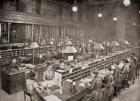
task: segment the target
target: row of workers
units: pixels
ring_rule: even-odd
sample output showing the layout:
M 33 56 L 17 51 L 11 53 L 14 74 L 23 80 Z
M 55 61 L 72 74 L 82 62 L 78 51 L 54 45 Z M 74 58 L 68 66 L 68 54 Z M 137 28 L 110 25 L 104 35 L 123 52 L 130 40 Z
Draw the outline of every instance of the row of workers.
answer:
M 139 71 L 138 60 L 134 53 L 133 55 L 132 53 L 131 57 L 128 58 L 123 60 L 124 61 L 114 61 L 113 60 L 114 64 L 107 68 L 103 70 L 100 70 L 100 71 L 96 68 L 92 71 L 93 77 L 94 78 L 91 83 L 92 84 L 88 85 L 88 92 L 85 97 L 84 101 L 112 101 L 113 97 L 119 95 L 122 89 L 123 90 L 124 88 L 124 91 L 127 86 L 128 88 L 130 84 L 134 84 L 135 80 L 139 75 Z

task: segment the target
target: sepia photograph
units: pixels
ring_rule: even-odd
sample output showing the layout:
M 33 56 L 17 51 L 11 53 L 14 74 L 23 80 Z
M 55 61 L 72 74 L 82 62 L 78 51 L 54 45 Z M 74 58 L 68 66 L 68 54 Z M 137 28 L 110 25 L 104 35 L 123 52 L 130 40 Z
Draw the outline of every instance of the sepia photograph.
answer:
M 140 0 L 0 0 L 0 101 L 140 101 Z

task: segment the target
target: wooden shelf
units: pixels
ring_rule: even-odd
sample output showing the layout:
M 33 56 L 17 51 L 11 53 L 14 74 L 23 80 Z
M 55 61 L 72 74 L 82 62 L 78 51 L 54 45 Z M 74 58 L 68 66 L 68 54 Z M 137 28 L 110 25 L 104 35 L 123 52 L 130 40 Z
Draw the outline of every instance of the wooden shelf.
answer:
M 130 57 L 130 56 L 133 51 L 131 50 L 127 50 L 129 51 L 125 51 L 114 55 L 106 58 L 105 61 L 98 61 L 91 63 L 90 63 L 88 67 L 84 69 L 79 68 L 74 70 L 72 73 L 70 73 L 67 71 L 63 73 L 62 74 L 62 78 L 63 80 L 70 79 L 74 81 L 76 81 L 84 78 L 90 76 L 90 73 L 92 69 L 96 67 L 96 68 L 100 69 L 100 70 L 110 66 L 113 64 L 113 60 L 117 60 L 120 61 L 125 59 L 129 57 Z
M 3 47 L 22 47 L 26 44 L 22 43 L 8 43 L 6 44 L 0 44 L 0 48 Z

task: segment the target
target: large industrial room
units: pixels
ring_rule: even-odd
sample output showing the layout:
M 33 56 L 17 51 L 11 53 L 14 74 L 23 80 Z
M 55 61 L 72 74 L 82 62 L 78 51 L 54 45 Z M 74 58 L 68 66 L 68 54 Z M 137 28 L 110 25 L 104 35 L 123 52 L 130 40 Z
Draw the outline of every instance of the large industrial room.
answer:
M 140 101 L 140 0 L 0 0 L 0 101 Z

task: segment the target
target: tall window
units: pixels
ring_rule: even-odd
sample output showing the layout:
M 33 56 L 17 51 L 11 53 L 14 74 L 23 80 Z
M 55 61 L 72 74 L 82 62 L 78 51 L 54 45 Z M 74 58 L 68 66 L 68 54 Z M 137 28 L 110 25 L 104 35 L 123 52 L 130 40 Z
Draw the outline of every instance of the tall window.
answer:
M 26 38 L 25 37 L 25 31 L 26 33 L 25 28 L 25 24 L 15 23 L 11 23 L 4 22 L 0 23 L 0 44 L 11 43 L 21 43 L 25 42 Z
M 0 26 L 1 27 L 0 38 L 0 43 L 8 43 L 8 39 L 9 41 L 8 36 L 8 23 L 4 23 L 2 22 Z

